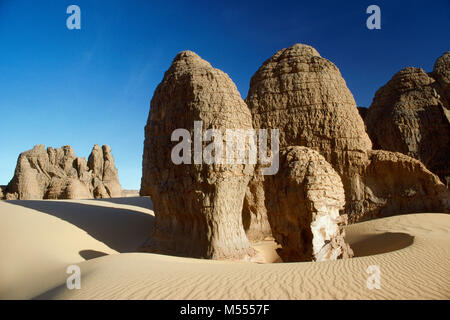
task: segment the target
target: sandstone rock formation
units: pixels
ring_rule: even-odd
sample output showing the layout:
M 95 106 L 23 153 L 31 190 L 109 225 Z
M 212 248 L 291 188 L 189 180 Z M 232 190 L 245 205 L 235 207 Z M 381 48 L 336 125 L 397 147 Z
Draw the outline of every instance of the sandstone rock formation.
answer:
M 107 145 L 103 145 L 101 149 L 98 145 L 95 145 L 88 159 L 88 167 L 92 170 L 93 176 L 93 194 L 95 198 L 122 197 L 122 189 L 119 183 L 118 171 L 115 166 L 114 159 L 111 153 L 111 148 Z
M 342 226 L 347 223 L 347 214 L 351 222 L 372 218 L 411 212 L 449 212 L 449 191 L 421 162 L 405 155 L 387 151 L 374 151 L 353 98 L 336 66 L 320 56 L 314 48 L 299 44 L 286 49 L 281 50 L 265 62 L 252 78 L 248 96 L 244 104 L 230 78 L 190 51 L 178 54 L 154 94 L 145 133 L 141 195 L 150 195 L 153 201 L 156 218 L 150 239 L 143 249 L 152 252 L 217 259 L 254 259 L 257 255 L 247 239 L 258 240 L 273 236 L 282 247 L 279 252 L 284 261 L 327 260 L 352 256 L 352 251 L 345 241 Z M 252 129 L 279 129 L 280 171 L 272 176 L 261 176 L 262 164 L 231 164 L 227 162 L 213 163 L 205 161 L 208 148 L 214 145 L 214 157 L 223 152 L 217 146 L 225 141 L 226 129 Z M 444 79 L 446 75 L 439 67 L 436 72 Z M 250 148 L 247 142 L 243 149 Z
M 440 212 L 449 212 L 450 200 L 449 193 L 446 187 L 440 182 L 438 177 L 429 171 L 422 162 L 400 153 L 381 150 L 373 150 L 368 153 L 369 157 L 369 162 L 364 168 L 363 174 L 364 178 L 366 205 L 364 212 L 364 220 L 380 217 L 395 215 L 401 213 Z
M 340 174 L 345 189 L 347 208 L 351 208 L 349 212 L 358 210 L 359 201 L 351 196 L 354 185 L 358 183 L 359 167 L 366 157 L 366 151 L 371 149 L 371 142 L 365 131 L 364 123 L 359 115 L 353 97 L 348 88 L 337 67 L 329 61 L 321 57 L 315 49 L 307 45 L 297 44 L 289 48 L 280 50 L 263 64 L 251 79 L 249 92 L 246 101 L 253 115 L 253 128 L 278 128 L 280 132 L 280 147 L 297 146 L 306 146 L 319 152 L 334 168 Z M 264 214 L 263 210 L 259 214 L 250 209 L 253 218 Z
M 44 145 L 37 145 L 32 149 L 20 154 L 13 178 L 6 188 L 5 198 L 9 200 L 18 199 L 22 200 L 41 199 L 66 199 L 103 198 L 116 197 L 121 195 L 121 188 L 118 179 L 117 170 L 112 159 L 111 150 L 108 146 L 103 146 L 102 158 L 108 159 L 107 165 L 109 169 L 103 171 L 104 163 L 100 171 L 95 171 L 92 162 L 88 164 L 84 158 L 80 158 L 76 156 L 71 146 L 64 146 L 60 148 L 53 149 L 52 147 L 45 149 Z M 101 186 L 106 191 L 100 194 L 95 192 L 97 186 Z M 93 153 L 99 150 L 99 146 L 95 145 L 93 151 Z
M 379 217 L 388 213 L 394 213 L 394 209 L 399 207 L 381 187 L 381 182 L 371 176 L 365 177 L 366 169 L 378 165 L 371 163 L 379 161 L 377 157 L 372 156 L 372 144 L 365 130 L 364 122 L 359 114 L 355 101 L 337 67 L 329 61 L 321 57 L 315 49 L 307 45 L 297 44 L 289 48 L 281 50 L 265 62 L 251 79 L 249 92 L 246 101 L 252 113 L 254 128 L 275 128 L 280 130 L 280 149 L 292 146 L 305 146 L 319 152 L 332 166 L 341 177 L 345 192 L 346 200 L 344 212 L 348 214 L 349 220 L 353 222 L 370 217 Z M 448 194 L 441 190 L 442 184 L 434 180 L 433 175 L 423 167 L 411 166 L 409 184 L 405 183 L 390 184 L 402 189 L 388 191 L 400 194 L 412 188 L 419 190 L 395 214 L 417 212 L 418 207 L 423 208 L 422 197 L 430 196 L 426 210 L 443 212 L 448 211 Z M 246 231 L 252 230 L 252 234 L 258 233 L 258 227 L 267 216 L 266 208 L 262 208 L 261 204 L 267 202 L 267 198 L 248 189 L 243 216 L 251 218 Z M 393 159 L 385 165 L 390 170 L 391 178 L 381 177 L 379 179 L 404 179 L 396 172 L 397 164 Z M 421 185 L 423 175 L 428 176 L 427 181 L 435 181 L 435 192 Z M 252 178 L 254 184 L 261 184 L 265 178 Z M 255 190 L 261 190 L 261 186 L 250 185 Z M 414 161 L 410 158 L 402 162 Z
M 344 240 L 345 235 L 341 227 L 346 223 L 346 215 L 340 215 L 339 210 L 343 208 L 345 203 L 345 196 L 341 179 L 328 162 L 317 152 L 305 147 L 289 147 L 280 151 L 280 169 L 276 175 L 265 177 L 265 189 L 268 215 L 274 238 L 282 247 L 278 252 L 283 261 L 311 261 L 334 260 L 341 257 L 346 258 L 351 257 L 353 253 L 349 246 Z
M 170 140 L 175 129 L 185 129 L 184 133 L 190 136 L 182 141 L 195 142 L 195 131 L 204 137 L 207 129 L 215 129 L 222 137 L 213 135 L 219 144 L 225 135 L 225 129 L 252 129 L 251 114 L 232 81 L 224 72 L 214 68 L 207 62 L 191 51 L 185 51 L 178 54 L 156 90 L 152 99 L 150 111 L 145 133 L 141 195 L 150 195 L 154 205 L 155 221 L 150 240 L 142 250 L 185 256 L 214 259 L 241 259 L 245 260 L 257 258 L 257 253 L 251 246 L 245 234 L 242 224 L 242 209 L 245 191 L 249 180 L 253 174 L 254 164 L 207 164 L 202 160 L 196 162 L 195 144 L 192 152 L 185 150 L 176 153 L 185 156 L 191 164 L 182 163 L 176 165 L 172 158 L 173 147 L 178 145 L 180 137 L 176 137 L 175 141 Z M 200 158 L 206 145 L 211 144 L 204 141 L 201 145 Z M 194 121 L 202 121 L 201 128 L 195 127 Z M 220 154 L 216 148 L 216 155 Z
M 385 85 L 377 91 L 370 107 L 366 118 L 367 130 L 374 144 L 374 149 L 379 149 L 400 152 L 422 161 L 428 169 L 438 175 L 445 184 L 450 178 L 450 67 L 450 51 L 437 60 L 432 73 L 428 74 L 423 69 L 410 67 L 400 71 Z
M 441 95 L 446 101 L 447 110 L 450 103 L 450 51 L 445 53 L 440 57 L 439 57 L 435 63 L 432 74 L 433 78 L 437 80 L 438 89 Z

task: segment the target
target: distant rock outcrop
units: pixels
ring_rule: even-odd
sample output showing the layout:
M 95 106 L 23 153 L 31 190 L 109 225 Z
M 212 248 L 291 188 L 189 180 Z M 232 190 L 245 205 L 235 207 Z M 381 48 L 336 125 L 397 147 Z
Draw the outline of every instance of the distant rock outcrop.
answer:
M 155 222 L 150 239 L 143 250 L 152 252 L 211 259 L 225 259 L 248 260 L 257 258 L 257 253 L 251 246 L 242 227 L 242 208 L 245 191 L 249 180 L 253 173 L 254 165 L 246 164 L 207 164 L 202 161 L 194 162 L 190 152 L 187 157 L 193 164 L 174 164 L 171 156 L 173 147 L 179 143 L 170 140 L 175 129 L 185 129 L 192 141 L 196 131 L 203 137 L 207 129 L 215 129 L 224 137 L 226 129 L 252 129 L 251 114 L 231 79 L 223 72 L 214 68 L 207 62 L 191 51 L 185 51 L 178 54 L 156 90 L 152 99 L 148 121 L 145 130 L 145 136 L 141 195 L 150 195 L 154 206 Z M 202 121 L 200 129 L 195 128 L 194 121 Z M 202 149 L 209 143 L 203 142 Z
M 278 252 L 283 261 L 312 261 L 333 260 L 351 257 L 353 253 L 348 244 L 345 243 L 342 227 L 347 223 L 346 215 L 340 215 L 339 210 L 343 209 L 345 202 L 344 190 L 340 177 L 326 160 L 317 151 L 304 147 L 289 147 L 280 151 L 280 169 L 276 175 L 266 177 L 265 186 L 267 209 L 273 236 L 282 247 Z
M 103 145 L 101 149 L 98 145 L 95 145 L 88 159 L 88 166 L 91 171 L 92 169 L 93 177 L 93 194 L 95 198 L 122 197 L 122 189 L 119 183 L 118 171 L 115 166 L 114 159 L 111 153 L 111 148 L 107 145 Z
M 319 152 L 341 177 L 345 192 L 346 200 L 344 212 L 348 214 L 350 222 L 354 222 L 372 217 L 381 217 L 388 213 L 394 213 L 394 208 L 401 208 L 396 214 L 416 212 L 418 208 L 426 207 L 425 211 L 442 212 L 448 211 L 448 194 L 442 190 L 442 184 L 435 180 L 431 172 L 421 167 L 411 166 L 410 177 L 406 179 L 409 183 L 394 183 L 396 190 L 383 190 L 382 177 L 372 179 L 372 176 L 365 176 L 367 168 L 371 168 L 378 159 L 371 156 L 372 144 L 366 132 L 364 123 L 359 113 L 354 99 L 338 69 L 333 63 L 321 57 L 315 49 L 307 45 L 297 44 L 289 48 L 281 50 L 263 64 L 251 79 L 248 97 L 246 101 L 252 113 L 254 128 L 272 128 L 280 130 L 280 149 L 292 146 L 304 146 Z M 261 191 L 263 182 L 267 177 L 253 177 L 247 192 L 243 214 L 247 219 L 247 231 L 257 235 L 259 226 L 265 226 L 263 222 L 267 217 L 267 199 Z M 397 205 L 388 192 L 400 194 L 412 188 L 417 190 L 415 196 L 401 206 Z M 399 167 L 392 158 L 385 165 L 393 179 L 403 179 L 394 172 Z M 432 192 L 421 184 L 423 175 L 428 175 L 427 181 L 436 181 Z M 420 199 L 427 196 L 431 199 L 424 204 Z M 260 235 L 266 231 L 261 228 Z
M 124 190 L 126 189 L 122 190 L 122 197 L 139 197 L 140 195 L 140 194 L 139 190 Z
M 423 69 L 410 67 L 400 71 L 385 85 L 377 91 L 365 119 L 368 132 L 374 144 L 374 149 L 379 149 L 400 152 L 423 162 L 428 169 L 438 175 L 443 182 L 447 183 L 450 178 L 450 52 L 447 52 L 436 61 L 433 72 L 428 75 Z
M 103 151 L 101 151 L 102 162 L 100 170 L 91 163 L 87 163 L 85 158 L 80 158 L 75 155 L 71 146 L 64 146 L 60 148 L 53 149 L 52 147 L 45 149 L 44 145 L 37 145 L 32 149 L 20 154 L 15 171 L 14 177 L 8 185 L 4 193 L 7 200 L 19 199 L 21 200 L 42 199 L 72 199 L 121 197 L 121 187 L 119 182 L 118 175 L 109 146 L 103 146 Z M 93 150 L 93 154 L 101 150 L 99 146 L 95 145 Z M 104 191 L 100 192 L 96 192 L 99 188 Z M 103 167 L 108 167 L 108 170 L 104 170 Z M 91 154 L 90 159 L 94 156 Z

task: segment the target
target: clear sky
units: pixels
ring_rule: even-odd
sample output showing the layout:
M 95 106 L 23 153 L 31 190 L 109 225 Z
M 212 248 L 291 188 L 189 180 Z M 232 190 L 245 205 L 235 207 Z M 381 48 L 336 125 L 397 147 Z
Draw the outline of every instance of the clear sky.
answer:
M 122 187 L 129 189 L 139 189 L 140 185 L 144 132 L 151 98 L 155 89 L 177 53 L 188 49 L 194 51 L 213 65 L 229 74 L 237 86 L 243 98 L 247 95 L 250 78 L 264 61 L 280 49 L 296 43 L 304 43 L 314 46 L 321 55 L 335 63 L 340 69 L 359 106 L 369 106 L 376 90 L 390 79 L 394 73 L 407 66 L 417 66 L 431 72 L 435 59 L 450 48 L 450 0 L 404 1 L 285 1 L 228 1 L 74 0 L 0 0 L 0 184 L 7 184 L 12 177 L 19 153 L 32 148 L 36 144 L 57 147 L 68 144 L 73 146 L 77 155 L 87 157 L 94 144 L 110 144 L 115 158 Z M 376 3 L 381 9 L 381 30 L 367 30 L 366 25 L 366 7 Z M 67 7 L 73 3 L 81 8 L 81 30 L 70 30 L 66 27 Z

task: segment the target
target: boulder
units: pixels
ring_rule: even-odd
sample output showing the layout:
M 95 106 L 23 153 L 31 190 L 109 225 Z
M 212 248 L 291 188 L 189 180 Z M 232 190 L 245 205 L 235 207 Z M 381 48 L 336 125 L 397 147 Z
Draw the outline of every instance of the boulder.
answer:
M 345 202 L 344 189 L 340 177 L 326 160 L 317 152 L 309 148 L 296 146 L 282 149 L 280 153 L 280 168 L 277 174 L 265 178 L 265 190 L 267 202 L 267 210 L 273 236 L 281 246 L 278 253 L 284 262 L 301 261 L 314 261 L 333 260 L 350 257 L 354 254 L 344 239 L 345 234 L 341 228 L 347 223 L 346 215 L 340 215 L 339 210 L 343 209 Z
M 252 164 L 205 163 L 202 152 L 209 143 L 205 141 L 196 147 L 194 133 L 204 137 L 207 129 L 214 129 L 223 137 L 215 136 L 217 143 L 222 142 L 226 129 L 252 129 L 251 113 L 241 97 L 235 85 L 227 74 L 213 67 L 192 51 L 185 51 L 178 54 L 154 93 L 145 132 L 141 195 L 150 195 L 154 206 L 155 222 L 149 241 L 143 248 L 144 251 L 201 258 L 216 259 L 250 260 L 260 258 L 251 246 L 244 232 L 242 220 L 242 209 L 245 191 L 254 169 Z M 188 149 L 175 153 L 189 159 L 175 165 L 172 154 L 182 137 L 178 135 L 173 142 L 171 138 L 177 128 L 189 136 L 182 142 L 188 142 Z M 195 151 L 200 146 L 200 153 Z M 200 154 L 200 161 L 195 160 Z M 192 149 L 191 139 L 195 145 Z M 220 154 L 216 148 L 216 155 Z

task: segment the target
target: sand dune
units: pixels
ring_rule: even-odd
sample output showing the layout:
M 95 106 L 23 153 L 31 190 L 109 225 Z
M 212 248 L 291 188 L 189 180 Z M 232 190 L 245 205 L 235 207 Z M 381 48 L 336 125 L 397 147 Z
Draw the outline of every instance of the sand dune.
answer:
M 450 216 L 443 214 L 412 214 L 369 221 L 346 227 L 347 237 L 357 257 L 347 260 L 299 263 L 273 263 L 259 264 L 191 259 L 144 253 L 133 253 L 147 238 L 153 223 L 150 199 L 136 197 L 103 200 L 61 201 L 0 201 L 0 298 L 7 299 L 27 298 L 50 299 L 450 299 Z M 66 285 L 66 267 L 76 263 L 82 270 L 81 290 L 67 290 Z M 265 256 L 267 263 L 280 261 L 275 251 L 276 246 L 271 240 L 253 244 Z M 371 265 L 379 266 L 381 273 L 381 289 L 368 290 L 366 282 L 369 275 L 365 270 Z
M 84 261 L 96 256 L 135 251 L 147 238 L 153 222 L 150 198 L 120 198 L 103 200 L 53 201 L 48 200 L 38 201 L 0 201 L 0 297 L 15 298 L 30 298 L 40 293 L 43 288 L 51 288 L 52 273 L 63 266 Z

